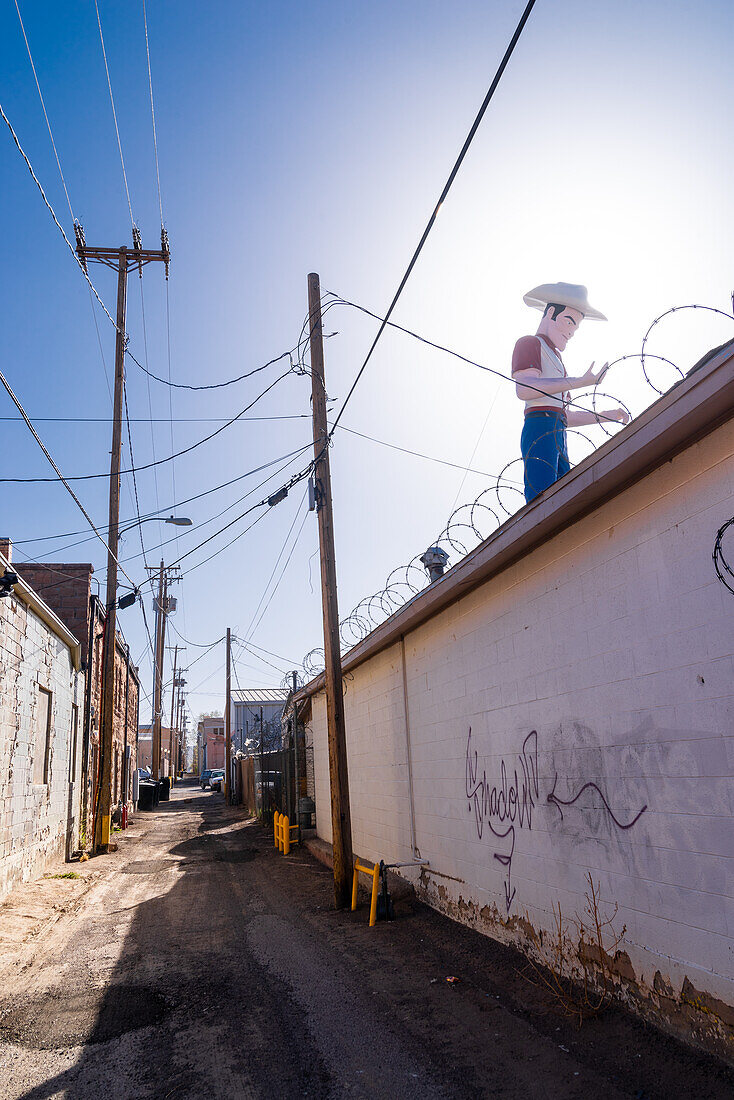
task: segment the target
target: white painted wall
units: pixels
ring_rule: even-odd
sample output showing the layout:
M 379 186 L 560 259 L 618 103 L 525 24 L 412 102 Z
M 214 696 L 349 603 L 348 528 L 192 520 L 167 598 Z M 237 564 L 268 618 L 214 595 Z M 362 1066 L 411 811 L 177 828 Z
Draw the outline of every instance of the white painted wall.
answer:
M 52 858 L 64 856 L 69 814 L 69 800 L 78 833 L 81 781 L 84 675 L 74 671 L 70 649 L 22 600 L 7 598 L 0 601 L 0 899 L 18 882 L 39 876 Z M 45 754 L 45 741 L 36 737 L 36 713 L 39 685 L 52 693 L 51 731 L 48 784 L 33 783 L 33 764 L 37 756 Z M 79 706 L 75 776 L 70 777 L 72 704 Z
M 715 576 L 711 556 L 716 531 L 734 512 L 734 427 L 729 423 L 409 634 L 405 640 L 417 846 L 431 868 L 422 881 L 430 902 L 502 939 L 521 939 L 517 918 L 527 915 L 536 929 L 551 929 L 553 903 L 570 916 L 584 908 L 585 874 L 591 870 L 606 907 L 619 903 L 618 927 L 627 926 L 624 944 L 639 983 L 652 990 L 656 975 L 679 995 L 686 978 L 697 989 L 734 1007 L 734 599 Z M 396 644 L 356 668 L 347 680 L 345 701 L 354 850 L 366 859 L 411 859 L 405 714 L 400 645 Z M 319 835 L 331 839 L 324 693 L 314 698 L 313 727 Z M 508 800 L 517 775 L 523 818 L 512 802 L 483 804 L 481 782 L 486 774 L 488 799 L 502 791 L 503 766 Z M 561 811 L 547 796 L 571 801 L 587 783 L 595 783 Z M 604 806 L 602 795 L 620 824 L 627 825 L 646 807 L 632 828 L 620 828 Z

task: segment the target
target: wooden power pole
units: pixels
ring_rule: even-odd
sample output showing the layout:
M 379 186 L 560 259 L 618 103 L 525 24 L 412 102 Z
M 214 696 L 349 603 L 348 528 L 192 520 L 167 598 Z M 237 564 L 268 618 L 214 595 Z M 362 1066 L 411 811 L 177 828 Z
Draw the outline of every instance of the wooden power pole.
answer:
M 158 582 L 158 594 L 156 604 L 156 624 L 154 680 L 152 726 L 152 771 L 153 779 L 158 780 L 161 776 L 162 706 L 163 663 L 164 659 L 166 618 L 165 612 L 166 592 L 166 577 L 163 559 L 161 559 Z
M 171 703 L 171 714 L 169 730 L 169 753 L 171 764 L 171 784 L 175 782 L 176 768 L 174 762 L 175 758 L 174 753 L 174 727 L 175 711 L 176 689 L 177 656 L 179 647 L 175 644 L 174 651 Z
M 325 672 L 333 845 L 334 899 L 337 910 L 350 904 L 353 863 L 348 772 L 339 629 L 337 590 L 328 440 L 320 284 L 319 275 L 312 273 L 308 277 L 309 316 L 314 448 L 315 465 L 314 470 L 319 536 L 325 659 Z
M 130 268 L 138 268 L 142 274 L 142 266 L 156 259 L 165 263 L 167 276 L 170 257 L 166 233 L 162 231 L 162 250 L 142 250 L 138 230 L 133 231 L 134 247 L 106 248 L 87 247 L 81 225 L 75 227 L 77 242 L 76 251 L 85 270 L 89 261 L 98 262 L 116 270 L 118 275 L 112 445 L 109 487 L 108 557 L 107 564 L 105 638 L 102 673 L 102 708 L 100 742 L 98 809 L 95 820 L 94 849 L 98 852 L 108 852 L 110 837 L 115 709 L 114 705 L 118 552 L 119 524 L 120 466 L 124 373 L 127 279 Z
M 225 715 L 225 781 L 224 785 L 225 803 L 229 803 L 231 796 L 230 784 L 231 772 L 231 631 L 228 626 L 226 637 L 226 692 Z

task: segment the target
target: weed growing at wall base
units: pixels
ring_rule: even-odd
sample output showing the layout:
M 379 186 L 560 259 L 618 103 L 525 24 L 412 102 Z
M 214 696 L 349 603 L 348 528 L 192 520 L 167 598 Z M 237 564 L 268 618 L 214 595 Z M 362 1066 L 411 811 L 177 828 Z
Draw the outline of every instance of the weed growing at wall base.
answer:
M 532 952 L 527 966 L 522 973 L 532 983 L 549 991 L 565 1014 L 576 1018 L 580 1027 L 584 1020 L 599 1014 L 611 1003 L 614 991 L 613 962 L 626 931 L 626 925 L 618 932 L 613 927 L 618 911 L 616 902 L 610 916 L 604 917 L 599 910 L 599 888 L 588 871 L 583 915 L 576 914 L 570 921 L 565 921 L 559 904 L 553 908 L 555 929 L 553 939 L 544 945 L 542 933 L 538 934 L 527 918 L 528 937 Z

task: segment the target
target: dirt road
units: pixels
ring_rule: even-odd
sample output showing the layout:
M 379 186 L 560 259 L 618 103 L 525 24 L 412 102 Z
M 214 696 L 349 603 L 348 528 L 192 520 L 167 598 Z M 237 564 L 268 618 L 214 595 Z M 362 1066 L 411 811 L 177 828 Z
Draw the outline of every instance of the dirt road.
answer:
M 716 1100 L 734 1095 L 734 1075 L 616 1012 L 578 1028 L 558 1016 L 520 976 L 515 954 L 419 905 L 393 922 L 368 929 L 366 907 L 354 914 L 332 911 L 331 874 L 303 850 L 280 856 L 261 828 L 225 806 L 222 795 L 180 785 L 155 814 L 140 814 L 115 853 L 80 866 L 86 881 L 58 883 L 66 892 L 50 923 L 39 918 L 30 933 L 7 937 L 0 967 L 0 1094 L 4 1100 L 155 1098 L 162 1100 L 300 1097 L 561 1098 L 664 1100 L 677 1095 Z

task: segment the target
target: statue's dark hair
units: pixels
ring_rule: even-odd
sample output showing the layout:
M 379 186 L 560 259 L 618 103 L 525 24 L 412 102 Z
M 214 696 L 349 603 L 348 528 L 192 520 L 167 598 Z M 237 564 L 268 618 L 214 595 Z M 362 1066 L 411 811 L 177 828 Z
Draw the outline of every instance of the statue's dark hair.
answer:
M 543 317 L 547 314 L 549 310 L 553 310 L 553 320 L 557 320 L 560 315 L 567 307 L 565 304 L 548 303 L 543 313 Z

